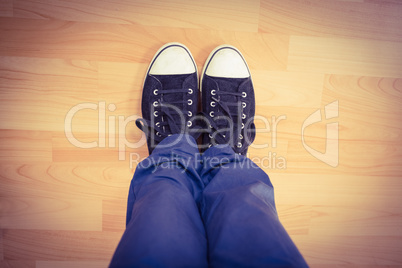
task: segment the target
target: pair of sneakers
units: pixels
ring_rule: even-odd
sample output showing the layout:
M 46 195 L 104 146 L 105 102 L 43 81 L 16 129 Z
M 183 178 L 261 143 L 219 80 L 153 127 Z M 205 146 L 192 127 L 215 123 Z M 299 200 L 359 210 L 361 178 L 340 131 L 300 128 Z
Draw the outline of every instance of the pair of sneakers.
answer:
M 202 152 L 210 147 L 219 144 L 229 144 L 236 154 L 246 155 L 249 146 L 255 138 L 255 129 L 254 122 L 255 106 L 254 91 L 250 71 L 244 58 L 238 49 L 229 45 L 223 45 L 214 49 L 209 56 L 202 71 L 199 88 L 197 66 L 190 52 L 184 45 L 177 43 L 168 43 L 158 50 L 150 64 L 144 82 L 142 101 L 142 114 L 143 118 L 137 119 L 136 124 L 146 135 L 149 154 L 165 138 L 173 134 L 188 134 L 196 138 L 203 135 L 199 147 Z M 202 101 L 200 113 L 198 109 L 200 92 Z

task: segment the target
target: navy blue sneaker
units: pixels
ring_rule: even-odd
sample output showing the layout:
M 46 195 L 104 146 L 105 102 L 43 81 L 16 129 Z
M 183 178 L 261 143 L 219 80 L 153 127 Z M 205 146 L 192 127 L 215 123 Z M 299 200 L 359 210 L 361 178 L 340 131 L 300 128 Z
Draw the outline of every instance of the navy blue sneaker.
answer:
M 192 117 L 197 114 L 198 96 L 198 77 L 196 64 L 190 52 L 184 45 L 177 43 L 169 43 L 160 48 L 155 55 L 149 66 L 144 82 L 142 100 L 142 119 L 136 119 L 136 126 L 145 133 L 149 152 L 151 154 L 154 148 L 165 138 L 173 134 L 187 133 L 191 132 L 193 125 Z
M 255 135 L 254 114 L 255 116 L 255 104 L 254 91 L 250 72 L 246 62 L 239 50 L 229 45 L 224 45 L 218 47 L 211 52 L 204 66 L 201 78 L 202 110 L 208 124 L 207 133 L 203 134 L 201 149 L 203 151 L 212 146 L 218 144 L 229 144 L 235 152 L 242 155 L 246 155 L 249 145 L 254 141 Z

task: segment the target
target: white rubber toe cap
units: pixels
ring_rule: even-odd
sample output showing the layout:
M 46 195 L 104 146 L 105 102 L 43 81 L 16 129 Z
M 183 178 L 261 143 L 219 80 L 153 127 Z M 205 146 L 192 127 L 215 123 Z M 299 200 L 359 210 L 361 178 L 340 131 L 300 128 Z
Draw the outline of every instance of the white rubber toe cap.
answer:
M 210 58 L 207 62 L 209 62 L 205 72 L 206 75 L 214 77 L 237 78 L 246 78 L 250 76 L 247 64 L 241 54 L 236 48 L 229 46 L 224 46 L 216 48 L 214 52 L 212 52 Z
M 151 68 L 150 66 L 149 74 L 154 75 L 165 75 L 184 74 L 188 74 L 196 72 L 196 67 L 192 57 L 190 53 L 186 47 L 180 44 L 167 44 L 158 51 L 155 56 Z

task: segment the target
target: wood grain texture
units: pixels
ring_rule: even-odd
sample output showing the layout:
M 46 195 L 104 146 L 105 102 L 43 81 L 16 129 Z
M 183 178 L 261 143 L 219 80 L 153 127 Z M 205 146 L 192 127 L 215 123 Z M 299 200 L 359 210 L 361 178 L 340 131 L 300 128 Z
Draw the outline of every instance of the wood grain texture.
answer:
M 4 259 L 4 252 L 3 237 L 3 231 L 4 230 L 0 229 L 0 261 L 3 261 Z
M 12 17 L 13 15 L 13 1 L 11 0 L 1 0 L 0 3 L 0 17 Z
M 324 75 L 318 73 L 302 72 L 289 72 L 277 71 L 253 70 L 253 83 L 256 88 L 255 95 L 258 100 L 259 105 L 269 107 L 275 106 L 290 107 L 304 107 L 319 108 L 321 105 L 321 96 L 324 83 Z
M 102 224 L 102 230 L 105 231 L 122 232 L 125 230 L 126 220 L 125 214 L 126 212 L 127 200 L 123 198 L 117 199 L 112 199 L 104 200 L 102 204 L 103 213 Z
M 402 54 L 399 42 L 379 41 L 375 40 L 334 38 L 299 36 L 292 36 L 290 40 L 288 70 L 293 71 L 302 71 L 307 69 L 313 72 L 345 75 L 350 74 L 359 75 L 401 78 L 401 64 Z
M 63 268 L 92 268 L 107 267 L 109 263 L 108 261 L 38 261 L 37 260 L 35 268 L 50 268 L 54 267 Z
M 96 64 L 87 61 L 77 60 L 44 59 L 34 57 L 24 58 L 21 57 L 0 57 L 0 79 L 1 83 L 0 102 L 0 120 L 3 129 L 12 129 L 46 131 L 64 131 L 64 120 L 68 111 L 74 106 L 73 103 L 98 101 L 97 83 L 97 71 Z M 89 117 L 86 122 L 73 124 L 80 130 L 93 126 L 93 132 L 97 129 L 94 123 L 96 117 Z
M 316 236 L 310 235 L 308 236 L 293 236 L 295 243 L 304 243 L 300 247 L 301 251 L 307 250 L 310 252 L 305 254 L 310 260 L 309 264 L 314 267 L 324 267 L 329 264 L 335 265 L 339 265 L 342 267 L 354 267 L 352 263 L 358 263 L 363 267 L 369 266 L 369 265 L 374 263 L 373 267 L 389 265 L 391 267 L 396 267 L 400 266 L 400 253 L 402 245 L 399 237 L 391 236 L 368 236 L 364 237 L 360 236 L 342 236 L 320 235 Z M 362 252 L 360 245 L 365 243 L 365 250 Z M 304 240 L 309 236 L 315 238 L 309 240 L 308 242 Z M 330 251 L 336 246 L 337 251 Z M 368 237 L 371 242 L 367 241 Z
M 39 195 L 34 197 L 18 197 L 18 200 L 14 197 L 0 198 L 2 205 L 2 214 L 0 218 L 0 225 L 6 229 L 26 229 L 49 230 L 70 230 L 93 231 L 102 231 L 102 203 L 100 200 L 71 198 L 67 199 L 47 197 L 43 197 Z
M 0 267 L 106 267 L 125 228 L 126 199 L 130 182 L 137 164 L 148 155 L 143 133 L 134 126 L 134 120 L 141 116 L 141 96 L 143 79 L 149 63 L 156 50 L 166 42 L 181 42 L 189 48 L 200 71 L 212 48 L 225 43 L 233 45 L 240 49 L 249 64 L 255 86 L 257 138 L 249 150 L 249 157 L 268 173 L 275 188 L 275 198 L 280 219 L 311 267 L 400 267 L 402 247 L 402 124 L 402 3 L 398 0 L 263 0 L 241 1 L 237 0 L 199 1 L 171 0 L 167 1 L 23 0 L 0 0 Z M 338 165 L 333 167 L 319 160 L 305 149 L 309 147 L 322 154 L 327 150 L 327 124 L 338 123 L 338 151 Z M 318 110 L 322 119 L 304 129 L 304 146 L 302 140 L 302 128 L 307 119 Z M 334 118 L 326 118 L 326 105 L 337 101 Z M 77 110 L 68 122 L 68 113 Z
M 289 0 L 278 2 L 274 0 L 261 0 L 259 31 L 265 32 L 295 35 L 305 35 L 325 37 L 337 37 L 358 38 L 379 40 L 398 41 L 402 41 L 402 29 L 399 24 L 402 19 L 402 6 L 397 4 L 399 1 L 392 2 L 380 1 L 376 3 L 360 3 L 345 1 L 334 1 L 330 0 L 316 1 L 303 1 Z M 373 13 L 374 9 L 380 12 Z
M 260 0 L 253 0 L 245 2 L 236 0 L 220 1 L 216 1 L 210 0 L 193 3 L 183 0 L 156 1 L 150 2 L 145 0 L 133 1 L 98 1 L 94 0 L 82 1 L 58 1 L 56 2 L 48 0 L 35 1 L 15 0 L 14 5 L 15 17 L 24 18 L 47 19 L 59 19 L 69 21 L 98 22 L 105 23 L 128 24 L 137 24 L 155 26 L 163 26 L 185 28 L 230 29 L 234 28 L 240 31 L 256 32 L 258 28 L 258 17 L 260 5 Z
M 40 196 L 44 197 L 66 199 L 70 198 L 85 199 L 92 199 L 96 200 L 103 199 L 125 198 L 127 195 L 127 188 L 132 176 L 133 171 L 129 167 L 127 163 L 119 164 L 120 163 L 111 164 L 87 162 L 65 162 L 61 163 L 43 164 L 28 163 L 24 164 L 1 164 L 2 197 L 9 197 L 34 198 Z
M 52 162 L 52 136 L 51 132 L 37 131 L 6 130 L 2 129 L 0 132 L 0 158 L 2 163 L 11 162 Z
M 36 265 L 35 261 L 16 260 L 6 260 L 4 261 L 0 261 L 0 266 L 6 268 L 35 268 L 36 266 Z
M 97 232 L 93 231 L 89 232 L 75 231 L 55 231 L 33 230 L 6 230 L 4 233 L 4 258 L 7 259 L 17 260 L 21 259 L 26 260 L 52 260 L 69 261 L 73 260 L 82 261 L 100 261 L 98 260 L 109 261 L 120 238 L 121 234 L 114 232 Z M 32 246 L 33 242 L 37 246 Z M 96 250 L 93 249 L 96 244 Z
M 401 236 L 402 232 L 400 227 L 402 224 L 400 207 L 385 207 L 381 206 L 362 209 L 361 207 L 357 206 L 356 207 L 350 206 L 328 207 L 314 206 L 312 210 L 312 214 L 310 234 L 315 235 L 332 235 L 337 233 L 340 219 L 342 219 L 343 233 L 346 236 L 370 236 L 374 234 L 377 236 Z
M 380 208 L 387 209 L 401 209 L 402 205 L 399 201 L 402 188 L 400 185 L 400 179 L 396 177 L 387 177 L 356 175 L 345 176 L 314 174 L 284 174 L 272 173 L 271 179 L 276 188 L 276 199 L 279 204 L 295 204 L 317 206 L 341 206 L 364 207 L 376 209 Z M 330 192 L 324 190 L 330 188 Z
M 247 57 L 249 65 L 255 68 L 268 68 L 272 70 L 283 70 L 286 66 L 289 37 L 285 35 L 259 34 L 252 32 L 185 29 L 168 27 L 157 27 L 138 25 L 87 23 L 56 20 L 40 20 L 30 19 L 0 18 L 0 40 L 3 44 L 0 48 L 0 55 L 25 56 L 31 56 L 51 58 L 64 58 L 68 59 L 75 58 L 88 60 L 107 61 L 137 62 L 149 64 L 149 54 L 153 54 L 159 47 L 165 43 L 174 41 L 186 43 L 195 57 L 198 64 L 202 65 L 212 49 L 221 43 L 229 43 L 241 48 Z
M 302 206 L 288 205 L 278 205 L 277 209 L 280 216 L 280 220 L 283 225 L 287 231 L 291 235 L 307 235 L 310 230 L 310 223 L 312 216 L 313 211 L 311 206 L 307 206 L 301 205 Z

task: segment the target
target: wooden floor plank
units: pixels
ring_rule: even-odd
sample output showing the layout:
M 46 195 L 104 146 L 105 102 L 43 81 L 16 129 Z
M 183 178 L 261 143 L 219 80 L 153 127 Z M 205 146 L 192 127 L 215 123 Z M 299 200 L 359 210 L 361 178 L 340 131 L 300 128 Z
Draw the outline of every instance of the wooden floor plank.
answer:
M 397 0 L 364 0 L 364 2 L 369 3 L 385 4 L 397 4 L 401 5 L 401 2 Z
M 5 229 L 25 229 L 30 230 L 34 229 L 41 230 L 69 230 L 92 231 L 102 231 L 102 204 L 101 200 L 82 199 L 74 198 L 65 199 L 61 198 L 50 197 L 45 194 L 32 197 L 18 197 L 0 198 L 2 205 L 2 215 L 0 219 L 0 225 Z
M 35 261 L 16 260 L 15 260 L 7 260 L 3 261 L 0 261 L 0 266 L 6 268 L 35 268 L 36 266 Z
M 269 107 L 275 106 L 294 107 L 321 107 L 321 96 L 324 84 L 324 75 L 308 72 L 289 72 L 275 71 L 255 70 L 251 69 L 252 77 L 255 88 L 256 104 L 258 108 L 261 105 Z
M 217 46 L 227 43 L 239 48 L 249 65 L 256 94 L 256 139 L 249 149 L 249 157 L 267 172 L 275 188 L 275 199 L 280 220 L 312 267 L 398 267 L 402 265 L 402 202 L 402 142 L 401 108 L 402 92 L 402 5 L 399 0 L 299 0 L 205 1 L 200 2 L 180 0 L 159 1 L 91 0 L 1 0 L 0 5 L 0 240 L 0 267 L 106 267 L 125 228 L 126 200 L 131 179 L 137 164 L 149 155 L 143 134 L 133 122 L 141 116 L 142 83 L 150 61 L 157 50 L 166 42 L 180 42 L 189 47 L 200 73 L 210 52 Z M 338 140 L 338 146 L 328 151 L 330 160 L 338 160 L 334 168 L 321 158 L 328 145 Z
M 400 134 L 402 130 L 400 124 L 394 124 L 402 114 L 392 107 L 393 100 L 388 106 L 385 105 L 378 109 L 375 107 L 387 102 L 379 96 L 372 100 L 374 109 L 368 106 L 368 99 L 363 101 L 364 92 L 357 97 L 352 94 L 347 95 L 348 88 L 336 89 L 324 98 L 329 102 L 335 100 L 339 101 L 338 117 L 330 119 L 325 119 L 325 105 L 321 109 L 305 108 L 273 107 L 260 107 L 257 111 L 258 115 L 263 114 L 283 119 L 277 124 L 276 132 L 271 128 L 269 133 L 262 133 L 258 134 L 259 139 L 258 144 L 266 143 L 271 144 L 268 149 L 273 151 L 271 139 L 274 135 L 279 148 L 282 152 L 286 143 L 285 154 L 288 165 L 286 171 L 296 173 L 300 172 L 319 173 L 325 172 L 332 173 L 338 173 L 398 175 L 401 170 L 399 162 L 401 154 Z M 322 153 L 326 152 L 327 123 L 339 123 L 338 153 L 339 157 L 339 166 L 335 169 L 323 163 L 308 152 L 305 147 L 310 147 Z M 315 111 L 321 111 L 322 120 L 307 127 L 302 132 L 303 124 Z M 388 98 L 393 99 L 393 95 L 378 93 Z M 362 150 L 371 153 L 362 154 Z M 268 121 L 272 123 L 273 119 Z M 304 144 L 302 138 L 304 136 Z
M 122 233 L 110 232 L 67 231 L 24 230 L 14 230 L 8 230 L 4 231 L 4 258 L 10 260 L 39 260 L 44 261 L 48 260 L 61 261 L 109 261 Z
M 116 112 L 120 112 L 123 108 L 132 113 L 127 115 L 135 114 L 139 115 L 141 112 L 141 100 L 143 83 L 149 64 L 112 62 L 98 62 L 99 70 L 99 97 L 107 101 L 107 105 L 114 104 Z
M 308 153 L 300 141 L 293 141 L 289 142 L 287 156 L 287 171 L 290 173 L 307 173 L 305 172 L 315 173 L 344 174 L 344 175 L 351 174 L 356 175 L 399 176 L 402 171 L 400 164 L 402 149 L 401 145 L 396 146 L 394 142 L 349 141 L 343 141 L 341 140 L 339 144 L 339 164 L 335 169 Z M 323 138 L 321 142 L 306 142 L 307 146 L 317 150 L 321 148 L 325 148 L 326 140 Z
M 281 205 L 280 203 L 277 207 L 278 214 L 281 222 L 287 231 L 291 235 L 305 235 L 309 234 L 310 230 L 310 223 L 312 216 L 312 206 L 285 205 Z
M 399 114 L 402 113 L 402 108 L 400 104 L 400 101 L 402 97 L 402 78 L 393 78 L 361 76 L 347 75 L 326 75 L 325 78 L 323 94 L 323 102 L 328 103 L 332 100 L 337 99 L 341 102 L 341 106 L 347 109 L 347 114 L 351 116 L 354 114 L 349 111 L 362 111 L 386 113 L 392 122 L 392 117 L 395 113 Z M 378 119 L 371 116 L 372 120 Z
M 103 200 L 102 207 L 103 214 L 102 219 L 102 231 L 124 232 L 126 224 L 127 199 L 123 198 L 117 199 L 111 199 Z M 128 196 L 128 191 L 127 194 Z
M 0 161 L 3 163 L 19 161 L 24 162 L 52 162 L 52 137 L 50 132 L 36 131 L 26 131 L 12 130 L 0 129 Z M 3 122 L 2 122 L 1 126 L 4 127 Z
M 4 260 L 4 252 L 3 237 L 3 231 L 1 228 L 0 233 L 0 261 Z
M 258 17 L 260 5 L 260 0 L 254 0 L 245 2 L 233 0 L 225 1 L 216 1 L 210 0 L 199 2 L 180 0 L 158 1 L 150 2 L 145 0 L 129 1 L 98 1 L 94 0 L 80 1 L 58 1 L 57 4 L 53 1 L 47 0 L 40 1 L 14 0 L 14 11 L 15 17 L 24 18 L 49 19 L 60 19 L 70 21 L 95 22 L 121 24 L 137 24 L 153 26 L 170 26 L 182 28 L 231 29 L 235 28 L 239 31 L 257 32 L 258 26 Z
M 95 198 L 95 200 L 111 198 L 110 199 L 126 197 L 128 192 L 128 187 L 132 177 L 133 172 L 127 163 L 121 164 L 111 164 L 84 162 L 79 163 L 66 163 L 40 164 L 30 164 L 26 163 L 1 165 L 2 197 L 19 197 L 34 198 L 40 196 L 46 196 L 50 198 L 56 198 L 65 199 L 73 198 L 80 199 L 90 199 Z
M 4 0 L 0 1 L 0 17 L 12 17 L 13 15 L 13 0 Z
M 399 24 L 402 19 L 402 5 L 395 3 L 380 1 L 377 3 L 356 3 L 353 1 L 343 1 L 319 0 L 309 1 L 308 4 L 302 1 L 289 0 L 278 2 L 274 0 L 262 0 L 261 2 L 259 30 L 263 32 L 277 33 L 295 35 L 329 37 L 339 37 L 372 39 L 377 40 L 402 41 L 402 29 Z
M 109 265 L 109 261 L 38 261 L 37 260 L 35 268 L 51 268 L 55 267 L 62 268 L 95 268 L 106 267 Z
M 64 122 L 69 110 L 79 103 L 98 102 L 98 78 L 96 64 L 87 61 L 75 60 L 47 59 L 23 57 L 0 57 L 0 102 L 1 106 L 0 111 L 1 127 L 4 129 L 15 129 L 44 131 L 65 130 Z M 89 116 L 83 123 L 75 122 L 75 126 L 96 131 L 97 125 L 93 115 L 98 116 L 98 113 L 91 113 L 85 111 L 78 114 L 81 116 L 86 112 Z
M 83 60 L 61 59 L 46 59 L 34 57 L 14 57 L 2 56 L 0 59 L 0 64 L 2 88 L 2 93 L 15 94 L 20 94 L 24 93 L 29 94 L 37 93 L 44 94 L 49 94 L 53 93 L 62 94 L 69 94 L 89 96 L 96 96 L 97 90 L 97 63 Z
M 380 209 L 387 207 L 393 211 L 397 210 L 401 211 L 402 207 L 399 196 L 402 192 L 402 188 L 399 177 L 348 175 L 308 174 L 286 174 L 271 172 L 270 177 L 276 191 L 275 198 L 278 204 L 321 206 L 326 206 L 330 207 L 335 206 L 344 207 Z M 343 229 L 339 229 L 340 234 Z
M 389 77 L 400 78 L 402 66 L 402 50 L 399 42 L 394 42 L 360 39 L 331 38 L 327 38 L 303 36 L 291 36 L 289 50 L 288 70 L 298 72 L 307 70 L 318 73 L 371 76 Z
M 301 244 L 300 249 L 307 259 L 309 264 L 313 267 L 327 267 L 324 265 L 336 265 L 342 267 L 354 267 L 354 264 L 358 264 L 364 267 L 369 267 L 370 263 L 373 267 L 389 265 L 396 268 L 402 264 L 400 256 L 400 252 L 402 248 L 402 242 L 401 237 L 393 236 L 381 236 L 377 237 L 363 236 L 343 236 L 321 235 L 298 236 L 294 235 L 292 237 L 296 243 Z
M 165 43 L 174 41 L 183 43 L 190 48 L 198 64 L 203 65 L 208 55 L 216 46 L 226 43 L 236 46 L 244 52 L 250 67 L 255 68 L 273 70 L 284 70 L 286 66 L 289 36 L 283 35 L 262 34 L 245 32 L 189 29 L 135 25 L 108 24 L 92 23 L 70 22 L 58 20 L 47 20 L 0 18 L 0 55 L 17 56 L 53 58 L 74 59 L 93 61 L 111 61 L 144 63 L 148 64 L 154 53 Z
M 82 133 L 73 131 L 73 137 L 67 139 L 65 133 L 61 132 L 54 132 L 52 139 L 52 154 L 54 162 L 98 162 L 125 163 L 128 167 L 130 164 L 130 160 L 142 159 L 148 156 L 148 152 L 145 137 L 141 131 L 135 125 L 135 121 L 139 116 L 127 119 L 126 123 L 116 120 L 116 131 L 111 131 L 108 124 L 105 136 L 94 133 Z M 118 115 L 122 117 L 125 115 Z
M 355 207 L 351 206 L 314 206 L 312 209 L 312 218 L 310 224 L 310 230 L 309 234 L 316 235 L 338 235 L 341 233 L 345 236 L 397 236 L 402 238 L 402 231 L 400 226 L 402 226 L 401 207 L 380 206 L 383 204 L 379 204 L 372 207 L 363 208 L 359 206 Z

